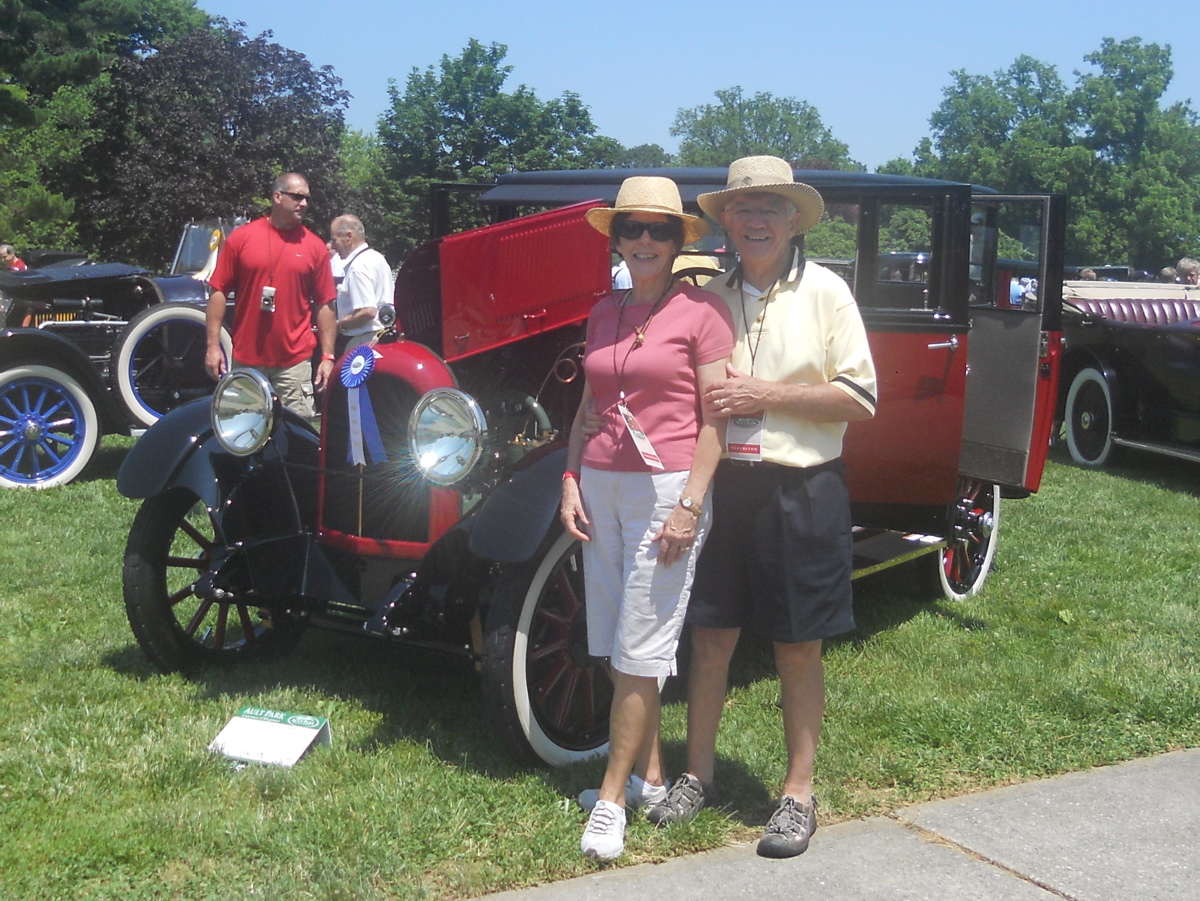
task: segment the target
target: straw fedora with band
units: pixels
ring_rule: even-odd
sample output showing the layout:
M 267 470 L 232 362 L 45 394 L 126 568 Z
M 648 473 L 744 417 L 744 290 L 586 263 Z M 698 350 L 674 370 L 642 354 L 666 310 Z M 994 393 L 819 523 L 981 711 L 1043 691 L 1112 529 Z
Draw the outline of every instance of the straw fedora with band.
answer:
M 785 160 L 771 156 L 753 156 L 736 160 L 729 166 L 726 190 L 700 194 L 697 201 L 702 210 L 717 222 L 728 202 L 738 193 L 773 193 L 784 197 L 795 205 L 800 215 L 799 233 L 807 232 L 819 221 L 824 209 L 824 203 L 816 189 L 807 184 L 795 181 L 791 166 Z
M 641 213 L 661 214 L 678 218 L 682 224 L 684 245 L 691 244 L 708 233 L 707 223 L 701 218 L 684 213 L 678 187 L 671 179 L 659 176 L 633 176 L 624 180 L 617 195 L 615 206 L 611 208 L 596 208 L 586 211 L 586 220 L 598 231 L 609 237 L 613 217 L 620 213 Z

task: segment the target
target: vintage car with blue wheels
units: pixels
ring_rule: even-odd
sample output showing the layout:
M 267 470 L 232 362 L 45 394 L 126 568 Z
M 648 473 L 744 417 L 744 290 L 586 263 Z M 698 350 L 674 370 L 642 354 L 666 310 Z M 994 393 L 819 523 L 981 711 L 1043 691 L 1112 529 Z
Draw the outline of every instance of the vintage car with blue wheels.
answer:
M 145 269 L 120 263 L 93 263 L 72 255 L 42 254 L 27 271 L 0 273 L 0 452 L 0 487 L 46 488 L 69 483 L 84 471 L 105 434 L 131 434 L 145 429 L 171 409 L 211 393 L 214 384 L 204 373 L 206 288 L 203 281 L 186 274 L 154 275 Z M 204 243 L 220 242 L 206 229 Z M 226 353 L 232 347 L 225 335 Z
M 725 186 L 724 168 L 523 173 L 504 176 L 478 199 L 491 208 L 493 225 L 432 239 L 409 256 L 396 280 L 394 325 L 342 356 L 324 400 L 319 434 L 279 403 L 266 380 L 253 371 L 228 373 L 209 401 L 192 401 L 165 416 L 133 446 L 117 478 L 122 495 L 143 500 L 127 542 L 123 576 L 126 612 L 139 644 L 156 665 L 168 673 L 269 657 L 290 648 L 306 628 L 330 629 L 410 648 L 439 649 L 478 666 L 497 739 L 521 762 L 560 765 L 604 751 L 611 694 L 605 663 L 587 654 L 582 555 L 557 518 L 567 434 L 581 393 L 581 353 L 588 310 L 611 289 L 609 244 L 583 218 L 588 209 L 613 202 L 621 181 L 630 174 L 663 174 L 675 179 L 690 210 L 698 194 Z M 866 322 L 879 377 L 879 416 L 849 428 L 844 453 L 854 509 L 856 576 L 903 564 L 923 567 L 932 590 L 957 599 L 982 589 L 998 547 L 1002 498 L 1022 498 L 1039 487 L 1055 412 L 1060 335 L 1064 198 L 1001 194 L 957 183 L 859 173 L 796 171 L 826 198 L 828 225 L 857 236 L 850 281 Z M 1027 303 L 1011 303 L 1011 272 L 996 253 L 1017 235 L 1041 288 Z M 889 254 L 922 253 L 921 279 L 894 279 Z M 718 234 L 697 253 L 728 266 Z
M 1104 467 L 1121 448 L 1200 462 L 1200 288 L 1194 285 L 1112 281 L 1070 281 L 1064 287 L 1062 388 L 1060 402 L 1063 435 L 1072 460 L 1085 467 Z

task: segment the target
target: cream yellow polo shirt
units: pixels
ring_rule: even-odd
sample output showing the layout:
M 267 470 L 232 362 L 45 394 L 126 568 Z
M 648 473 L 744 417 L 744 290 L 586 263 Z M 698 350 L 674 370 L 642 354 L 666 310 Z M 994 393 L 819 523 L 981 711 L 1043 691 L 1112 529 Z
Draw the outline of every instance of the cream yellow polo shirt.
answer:
M 766 380 L 792 384 L 834 384 L 874 414 L 876 405 L 876 376 L 865 329 L 856 303 L 844 279 L 810 260 L 799 273 L 799 252 L 794 252 L 788 275 L 761 297 L 751 286 L 742 286 L 739 271 L 712 279 L 705 287 L 721 296 L 729 307 L 735 326 L 735 346 L 731 362 L 738 370 Z M 816 423 L 777 411 L 766 412 L 761 453 L 765 461 L 798 467 L 814 466 L 840 457 L 846 422 Z

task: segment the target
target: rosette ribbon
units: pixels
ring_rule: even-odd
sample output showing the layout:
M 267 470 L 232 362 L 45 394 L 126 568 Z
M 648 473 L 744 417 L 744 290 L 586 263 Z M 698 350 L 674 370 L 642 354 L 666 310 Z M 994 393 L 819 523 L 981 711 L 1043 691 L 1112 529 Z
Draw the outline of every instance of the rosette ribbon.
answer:
M 343 363 L 340 372 L 340 380 L 348 391 L 349 444 L 348 453 L 349 462 L 356 465 L 366 465 L 368 453 L 372 463 L 379 464 L 388 461 L 368 392 L 362 388 L 374 369 L 376 353 L 369 345 L 360 345 L 353 350 Z

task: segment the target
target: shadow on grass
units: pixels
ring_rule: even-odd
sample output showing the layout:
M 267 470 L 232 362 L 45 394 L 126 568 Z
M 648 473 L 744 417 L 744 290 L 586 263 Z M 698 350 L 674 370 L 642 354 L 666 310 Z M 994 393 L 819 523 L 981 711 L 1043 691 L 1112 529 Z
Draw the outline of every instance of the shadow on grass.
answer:
M 108 437 L 103 440 L 86 468 L 77 481 L 83 482 L 115 480 L 118 472 L 132 444 L 134 439 L 126 437 Z
M 435 757 L 462 769 L 500 780 L 532 775 L 561 796 L 573 798 L 581 789 L 598 786 L 606 763 L 600 758 L 554 770 L 525 768 L 510 758 L 492 727 L 477 670 L 471 661 L 420 649 L 405 648 L 369 639 L 314 629 L 307 632 L 294 652 L 275 660 L 204 670 L 190 679 L 198 702 L 224 701 L 232 710 L 256 697 L 292 691 L 314 692 L 331 699 L 345 699 L 380 716 L 375 731 L 357 741 L 355 747 L 365 752 L 403 742 L 426 748 Z M 915 574 L 902 567 L 855 583 L 857 630 L 828 643 L 863 642 L 920 614 L 953 615 L 940 610 Z M 774 808 L 776 786 L 767 786 L 742 761 L 721 756 L 716 774 L 725 815 L 747 826 L 761 826 Z M 772 644 L 745 632 L 731 665 L 730 686 L 741 687 L 776 678 Z M 104 665 L 134 681 L 150 682 L 162 677 L 136 644 L 132 643 L 106 656 Z M 663 695 L 664 705 L 686 703 L 687 638 L 680 651 L 680 676 L 668 680 Z M 678 773 L 687 763 L 683 740 L 664 741 L 664 757 L 670 773 Z M 782 750 L 782 727 L 777 738 Z
M 1113 477 L 1163 488 L 1167 490 L 1200 497 L 1200 463 L 1172 458 L 1158 454 L 1117 446 L 1101 471 Z M 1072 461 L 1064 441 L 1051 447 L 1049 460 L 1057 464 L 1083 471 L 1094 471 L 1093 467 L 1082 466 Z

